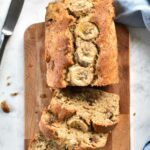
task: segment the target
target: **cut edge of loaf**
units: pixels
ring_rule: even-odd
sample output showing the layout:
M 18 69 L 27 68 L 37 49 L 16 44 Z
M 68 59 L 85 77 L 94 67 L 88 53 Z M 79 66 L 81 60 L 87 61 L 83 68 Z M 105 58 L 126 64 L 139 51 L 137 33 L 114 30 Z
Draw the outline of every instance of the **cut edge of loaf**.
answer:
M 53 139 L 59 145 L 61 145 L 68 148 L 70 150 L 88 150 L 86 149 L 94 150 L 103 148 L 106 145 L 108 134 L 91 132 L 83 132 L 79 130 L 72 128 L 68 127 L 66 121 L 61 122 L 59 121 L 54 117 L 51 118 L 51 114 L 53 114 L 49 111 L 44 111 L 41 118 L 39 125 L 41 131 L 45 137 L 49 139 Z M 50 113 L 50 122 L 47 115 L 47 114 L 48 113 Z
M 48 108 L 50 110 L 57 116 L 59 120 L 63 120 L 75 115 L 80 117 L 84 119 L 88 124 L 92 124 L 92 125 L 96 132 L 101 132 L 105 133 L 112 130 L 119 121 L 119 96 L 115 94 L 102 91 L 98 89 L 86 87 L 82 88 L 81 87 L 77 89 L 74 87 L 70 87 L 65 89 L 59 90 L 55 90 L 55 92 Z M 102 116 L 104 117 L 104 121 L 103 122 L 103 118 L 100 117 Z M 62 95 L 65 93 L 67 95 Z M 108 120 L 107 117 L 111 119 Z

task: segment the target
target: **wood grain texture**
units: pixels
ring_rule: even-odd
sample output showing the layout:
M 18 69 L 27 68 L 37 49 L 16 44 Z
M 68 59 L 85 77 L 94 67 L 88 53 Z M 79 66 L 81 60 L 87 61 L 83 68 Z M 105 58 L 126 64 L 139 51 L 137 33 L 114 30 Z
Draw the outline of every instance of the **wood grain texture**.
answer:
M 48 87 L 46 83 L 46 78 L 45 74 L 46 70 L 44 59 L 44 23 L 38 23 L 40 24 L 35 24 L 31 26 L 26 30 L 24 38 L 25 63 L 25 148 L 26 150 L 30 141 L 34 136 L 34 132 L 35 134 L 38 130 L 38 123 L 41 115 L 41 111 L 46 108 L 49 103 L 51 96 L 51 92 Z M 119 54 L 119 59 L 118 57 L 119 65 L 119 76 L 120 80 L 119 84 L 110 86 L 103 87 L 101 89 L 119 94 L 120 96 L 120 121 L 110 136 L 106 146 L 103 150 L 130 150 L 130 93 L 129 82 L 130 84 L 129 77 L 129 34 L 126 28 L 121 25 L 117 25 L 118 50 Z

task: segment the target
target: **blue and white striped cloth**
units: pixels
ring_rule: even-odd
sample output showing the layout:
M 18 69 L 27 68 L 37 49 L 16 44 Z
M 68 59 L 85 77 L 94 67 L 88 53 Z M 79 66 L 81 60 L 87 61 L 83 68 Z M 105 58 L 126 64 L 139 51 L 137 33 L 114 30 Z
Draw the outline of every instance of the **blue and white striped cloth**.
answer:
M 150 0 L 115 0 L 115 5 L 117 14 L 116 18 L 116 22 L 118 22 L 129 26 L 138 27 L 146 27 L 150 32 Z
M 150 136 L 149 138 L 144 146 L 143 150 L 150 150 Z

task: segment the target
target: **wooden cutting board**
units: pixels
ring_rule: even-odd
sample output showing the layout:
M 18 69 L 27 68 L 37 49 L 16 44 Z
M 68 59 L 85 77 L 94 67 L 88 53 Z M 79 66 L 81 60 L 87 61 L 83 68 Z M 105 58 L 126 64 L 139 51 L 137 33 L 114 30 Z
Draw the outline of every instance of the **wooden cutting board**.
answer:
M 25 138 L 24 136 L 25 144 L 25 149 L 27 149 L 30 140 L 34 137 L 34 133 L 38 131 L 38 123 L 41 115 L 41 111 L 48 105 L 51 96 L 51 92 L 48 87 L 46 83 L 46 79 L 45 75 L 46 69 L 44 59 L 44 23 L 40 23 L 32 25 L 26 30 L 24 38 L 24 42 L 25 64 Z M 113 131 L 114 132 L 110 135 L 106 146 L 103 150 L 130 150 L 130 109 L 130 98 L 129 75 L 129 34 L 127 30 L 124 26 L 120 25 L 116 25 L 117 29 L 118 46 L 119 52 L 119 71 L 120 83 L 116 85 L 104 87 L 103 89 L 107 91 L 113 92 L 119 94 L 121 99 L 120 102 L 120 122 Z

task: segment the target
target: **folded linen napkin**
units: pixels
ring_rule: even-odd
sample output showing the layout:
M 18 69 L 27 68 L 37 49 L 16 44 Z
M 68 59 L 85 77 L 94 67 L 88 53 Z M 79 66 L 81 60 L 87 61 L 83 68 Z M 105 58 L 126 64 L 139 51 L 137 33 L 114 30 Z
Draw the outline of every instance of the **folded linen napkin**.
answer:
M 150 32 L 150 0 L 115 0 L 116 16 L 116 22 L 118 22 L 127 25 L 135 27 L 146 27 Z

